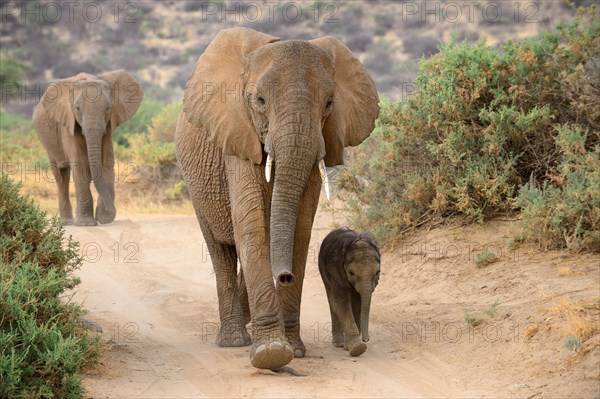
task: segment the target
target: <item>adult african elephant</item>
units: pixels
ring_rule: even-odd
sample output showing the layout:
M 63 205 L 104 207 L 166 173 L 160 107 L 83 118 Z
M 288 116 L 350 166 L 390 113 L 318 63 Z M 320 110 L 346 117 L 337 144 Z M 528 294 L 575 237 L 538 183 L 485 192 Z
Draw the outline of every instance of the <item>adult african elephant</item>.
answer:
M 47 152 L 58 188 L 58 199 L 60 216 L 64 223 L 89 226 L 112 222 L 116 215 L 114 157 L 111 136 L 115 129 L 130 118 L 136 112 L 143 96 L 142 88 L 134 78 L 121 69 L 96 76 L 85 73 L 51 83 L 33 112 L 33 124 L 39 138 Z M 74 221 L 69 196 L 69 183 L 72 168 L 77 200 L 76 217 Z M 93 200 L 90 188 L 92 180 L 99 194 L 95 215 L 93 211 Z
M 243 346 L 251 343 L 246 327 L 246 316 L 241 302 L 249 304 L 252 326 L 251 365 L 258 368 L 278 368 L 305 354 L 305 347 L 300 337 L 300 307 L 302 286 L 312 226 L 321 188 L 320 164 L 331 166 L 343 164 L 343 147 L 359 145 L 371 132 L 379 110 L 376 88 L 366 70 L 345 46 L 335 38 L 325 37 L 308 41 L 286 41 L 245 28 L 233 28 L 219 33 L 200 58 L 186 88 L 176 131 L 176 150 L 179 164 L 190 191 L 198 220 L 209 250 L 216 276 L 221 327 L 217 339 L 219 346 Z M 237 259 L 241 262 L 245 287 L 236 285 Z

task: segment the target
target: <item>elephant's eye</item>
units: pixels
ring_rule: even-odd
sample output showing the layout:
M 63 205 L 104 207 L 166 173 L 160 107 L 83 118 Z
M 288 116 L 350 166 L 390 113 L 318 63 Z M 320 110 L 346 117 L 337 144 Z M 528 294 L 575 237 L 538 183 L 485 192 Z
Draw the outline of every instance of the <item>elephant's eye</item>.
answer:
M 350 276 L 354 276 L 355 275 L 354 272 L 350 271 L 349 274 Z
M 77 111 L 80 111 L 80 107 L 79 104 L 76 104 L 75 107 Z
M 265 100 L 262 96 L 258 96 L 257 98 L 257 102 L 261 105 L 265 105 Z
M 326 104 L 326 108 L 330 108 L 333 104 L 333 98 L 329 98 Z

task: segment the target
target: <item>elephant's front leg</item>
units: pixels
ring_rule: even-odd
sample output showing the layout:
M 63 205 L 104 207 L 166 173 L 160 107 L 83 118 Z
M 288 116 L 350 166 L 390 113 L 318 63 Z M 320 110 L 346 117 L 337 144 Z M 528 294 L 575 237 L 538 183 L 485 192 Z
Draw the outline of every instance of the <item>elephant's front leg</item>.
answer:
M 66 225 L 73 224 L 74 220 L 73 221 L 72 207 L 69 196 L 69 183 L 71 172 L 71 168 L 68 162 L 66 162 L 62 165 L 54 161 L 51 164 L 51 169 L 58 188 L 58 195 L 59 211 L 62 222 Z
M 293 273 L 295 277 L 295 283 L 289 286 L 285 286 L 278 285 L 278 289 L 282 302 L 285 323 L 286 335 L 289 342 L 293 345 L 295 357 L 304 357 L 306 350 L 305 346 L 301 338 L 300 329 L 300 312 L 302 291 L 306 265 L 310 244 L 311 232 L 315 214 L 317 209 L 321 185 L 321 180 L 317 165 L 312 171 L 307 184 L 299 210 L 295 233 L 293 261 Z M 315 251 L 314 256 L 318 256 L 318 250 Z
M 332 311 L 336 314 L 345 336 L 345 347 L 349 352 L 351 356 L 358 356 L 365 352 L 367 348 L 365 343 L 360 340 L 360 332 L 354 318 L 351 300 L 351 295 L 348 291 L 339 291 L 332 291 L 331 296 L 329 300 Z
M 93 199 L 90 188 L 91 178 L 88 162 L 80 160 L 72 164 L 73 173 L 75 186 L 77 203 L 76 212 L 76 216 L 74 224 L 80 226 L 96 226 L 98 222 L 94 219 L 93 210 Z
M 220 322 L 220 327 L 216 340 L 216 344 L 222 347 L 236 347 L 250 345 L 251 341 L 250 337 L 247 332 L 243 312 L 241 308 L 237 283 L 236 279 L 237 259 L 236 250 L 235 246 L 217 242 L 212 233 L 206 220 L 198 212 L 197 217 L 203 233 L 203 236 L 208 247 L 216 277 Z
M 229 175 L 230 194 L 232 218 L 234 229 L 234 237 L 238 254 L 243 270 L 251 315 L 253 343 L 250 352 L 251 363 L 254 367 L 268 369 L 280 368 L 290 362 L 294 356 L 293 349 L 286 339 L 281 304 L 274 285 L 269 256 L 269 222 L 267 209 L 268 199 L 266 188 L 262 186 L 262 170 L 247 162 L 241 161 L 229 156 L 230 162 L 228 170 L 233 171 L 233 175 Z
M 102 147 L 102 177 L 106 183 L 109 192 L 114 202 L 115 200 L 115 173 L 114 166 L 115 162 L 111 135 L 107 133 L 103 138 Z M 102 196 L 98 196 L 98 200 L 95 213 L 95 218 L 99 223 L 104 224 L 114 221 L 117 212 L 111 212 L 107 211 Z
M 91 176 L 87 154 L 87 149 L 85 140 L 82 135 L 77 134 L 73 137 L 63 131 L 61 138 L 64 146 L 64 151 L 67 155 L 69 164 L 72 170 L 75 186 L 77 207 L 76 205 L 76 214 L 74 224 L 80 226 L 95 226 L 98 222 L 94 219 L 93 208 L 93 199 L 90 188 L 91 180 Z

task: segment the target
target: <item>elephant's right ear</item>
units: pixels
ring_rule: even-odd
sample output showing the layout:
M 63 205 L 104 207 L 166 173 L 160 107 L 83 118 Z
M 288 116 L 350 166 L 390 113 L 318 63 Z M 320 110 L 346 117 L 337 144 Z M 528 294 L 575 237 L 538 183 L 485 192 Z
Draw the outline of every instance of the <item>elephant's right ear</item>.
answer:
M 360 240 L 361 239 L 369 244 L 379 253 L 380 253 L 380 248 L 378 243 L 376 239 L 373 234 L 369 231 L 365 231 L 367 232 L 363 232 L 360 236 Z
M 73 91 L 73 82 L 69 80 L 65 79 L 51 83 L 40 100 L 40 104 L 43 108 L 54 121 L 65 127 L 70 134 L 74 136 L 75 128 L 75 116 L 72 109 Z
M 183 110 L 188 122 L 209 134 L 212 142 L 223 150 L 223 154 L 234 155 L 259 165 L 262 161 L 262 150 L 258 136 L 255 132 L 245 106 L 243 95 L 243 75 L 246 56 L 263 45 L 278 41 L 279 38 L 268 35 L 246 28 L 234 28 L 220 31 L 200 57 L 185 90 L 183 104 Z

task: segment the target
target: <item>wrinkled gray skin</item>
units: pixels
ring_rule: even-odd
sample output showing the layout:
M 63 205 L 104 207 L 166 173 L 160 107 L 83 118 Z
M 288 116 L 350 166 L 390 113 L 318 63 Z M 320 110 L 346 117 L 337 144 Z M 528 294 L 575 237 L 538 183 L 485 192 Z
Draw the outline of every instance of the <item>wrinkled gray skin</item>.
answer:
M 320 193 L 321 181 L 318 164 L 322 161 L 328 166 L 343 165 L 343 147 L 358 145 L 370 134 L 379 111 L 377 92 L 372 80 L 362 65 L 342 43 L 330 37 L 306 41 L 286 41 L 245 28 L 233 28 L 219 33 L 201 56 L 187 85 L 176 131 L 176 152 L 179 165 L 187 185 L 215 272 L 221 325 L 217 338 L 218 346 L 242 346 L 252 344 L 249 361 L 256 368 L 276 369 L 305 354 L 306 348 L 300 337 L 300 306 L 303 280 L 313 221 Z M 273 159 L 270 182 L 265 177 L 267 154 Z M 252 340 L 245 327 L 250 319 L 252 324 Z M 244 274 L 236 275 L 238 259 Z
M 96 76 L 84 73 L 52 83 L 43 96 L 33 113 L 33 124 L 39 138 L 46 149 L 58 190 L 59 213 L 64 224 L 91 226 L 112 222 L 116 217 L 114 157 L 111 137 L 114 130 L 133 115 L 139 106 L 143 95 L 141 85 L 121 69 Z M 74 220 L 69 194 L 69 186 L 72 170 L 74 179 L 77 203 L 76 216 Z M 92 180 L 99 195 L 95 214 L 93 208 L 93 200 L 90 188 Z
M 378 283 L 380 272 L 380 253 L 376 239 L 370 232 L 358 233 L 346 227 L 331 232 L 324 240 L 319 253 L 319 268 L 326 290 L 330 308 L 332 323 L 333 346 L 346 348 L 352 356 L 358 356 L 365 352 L 367 348 L 365 342 L 369 341 L 369 317 L 372 294 Z

